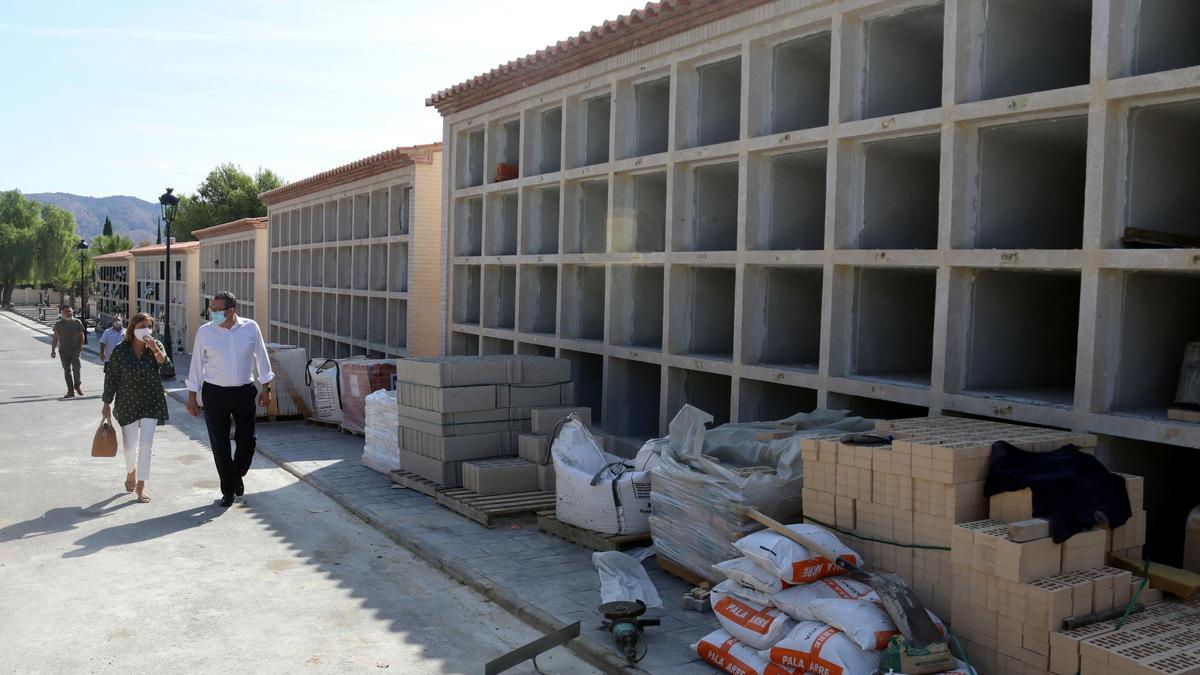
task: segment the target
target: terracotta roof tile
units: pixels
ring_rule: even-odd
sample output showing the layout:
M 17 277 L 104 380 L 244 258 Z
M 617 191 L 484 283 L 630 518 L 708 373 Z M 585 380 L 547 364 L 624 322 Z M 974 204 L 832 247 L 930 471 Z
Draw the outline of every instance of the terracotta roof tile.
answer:
M 90 259 L 94 262 L 104 262 L 125 260 L 131 256 L 129 249 L 124 251 L 120 251 L 94 256 Z
M 665 0 L 649 3 L 645 6 L 525 56 L 506 63 L 471 79 L 435 93 L 426 99 L 426 105 L 436 107 L 442 115 L 461 111 L 520 89 L 707 23 L 765 4 L 771 0 Z
M 252 217 L 250 218 L 244 218 L 229 222 L 193 231 L 192 235 L 200 240 L 257 229 L 265 229 L 267 226 L 267 217 Z
M 317 174 L 260 194 L 259 198 L 265 203 L 269 205 L 345 184 L 413 164 L 432 164 L 433 154 L 441 151 L 441 142 L 394 148 Z
M 166 244 L 162 245 L 152 245 L 131 249 L 130 253 L 135 256 L 149 256 L 165 254 L 166 248 Z M 171 248 L 172 252 L 188 252 L 192 250 L 198 250 L 200 241 L 187 241 L 185 242 L 178 242 L 171 244 Z

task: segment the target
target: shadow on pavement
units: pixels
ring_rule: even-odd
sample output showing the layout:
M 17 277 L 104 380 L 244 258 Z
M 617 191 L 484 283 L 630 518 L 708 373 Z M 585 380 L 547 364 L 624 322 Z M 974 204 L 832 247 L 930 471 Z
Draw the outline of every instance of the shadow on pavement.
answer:
M 109 515 L 136 502 L 132 500 L 111 506 L 111 503 L 128 493 L 118 493 L 106 499 L 86 507 L 60 507 L 52 509 L 37 518 L 0 528 L 0 543 L 65 532 L 75 529 L 78 523 L 85 520 Z
M 193 507 L 171 514 L 145 520 L 131 522 L 104 529 L 86 536 L 75 542 L 77 549 L 64 553 L 62 558 L 73 558 L 82 557 L 96 553 L 107 548 L 146 541 L 207 524 L 227 510 L 214 502 L 206 505 Z

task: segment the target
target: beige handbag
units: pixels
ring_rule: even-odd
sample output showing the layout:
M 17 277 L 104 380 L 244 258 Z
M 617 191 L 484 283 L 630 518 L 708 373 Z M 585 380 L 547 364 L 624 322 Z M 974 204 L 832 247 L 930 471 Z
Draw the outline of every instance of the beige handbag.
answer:
M 115 430 L 108 420 L 102 419 L 100 424 L 95 433 L 90 454 L 94 457 L 115 457 L 117 453 L 117 436 Z

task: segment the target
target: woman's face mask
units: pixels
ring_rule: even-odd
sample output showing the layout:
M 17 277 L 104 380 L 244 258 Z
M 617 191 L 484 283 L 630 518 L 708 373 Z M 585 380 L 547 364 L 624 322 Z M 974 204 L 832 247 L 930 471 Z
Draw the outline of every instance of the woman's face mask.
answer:
M 148 327 L 141 327 L 134 329 L 134 334 L 137 339 L 144 342 L 152 333 L 152 329 Z

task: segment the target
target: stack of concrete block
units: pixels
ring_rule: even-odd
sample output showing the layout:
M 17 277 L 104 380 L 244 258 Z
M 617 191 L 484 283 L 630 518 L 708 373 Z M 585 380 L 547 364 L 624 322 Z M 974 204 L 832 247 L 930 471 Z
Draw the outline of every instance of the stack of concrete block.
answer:
M 464 462 L 462 466 L 463 478 L 463 487 L 479 494 L 505 494 L 536 491 L 538 487 L 538 468 L 536 464 L 519 458 L 500 458 L 485 460 L 475 460 Z
M 537 486 L 540 491 L 555 492 L 555 477 L 553 461 L 551 454 L 552 437 L 559 422 L 571 414 L 576 414 L 585 426 L 591 426 L 591 409 L 584 407 L 547 407 L 533 409 L 531 419 L 531 433 L 520 435 L 518 439 L 518 453 L 520 458 L 537 466 Z M 593 434 L 603 449 L 609 452 L 613 438 L 604 434 Z
M 515 456 L 518 449 L 517 434 L 531 430 L 532 409 L 569 404 L 573 399 L 569 360 L 533 356 L 486 356 L 399 359 L 397 363 L 397 394 L 398 442 L 402 469 L 444 486 L 461 486 L 463 478 L 462 466 L 464 461 Z

